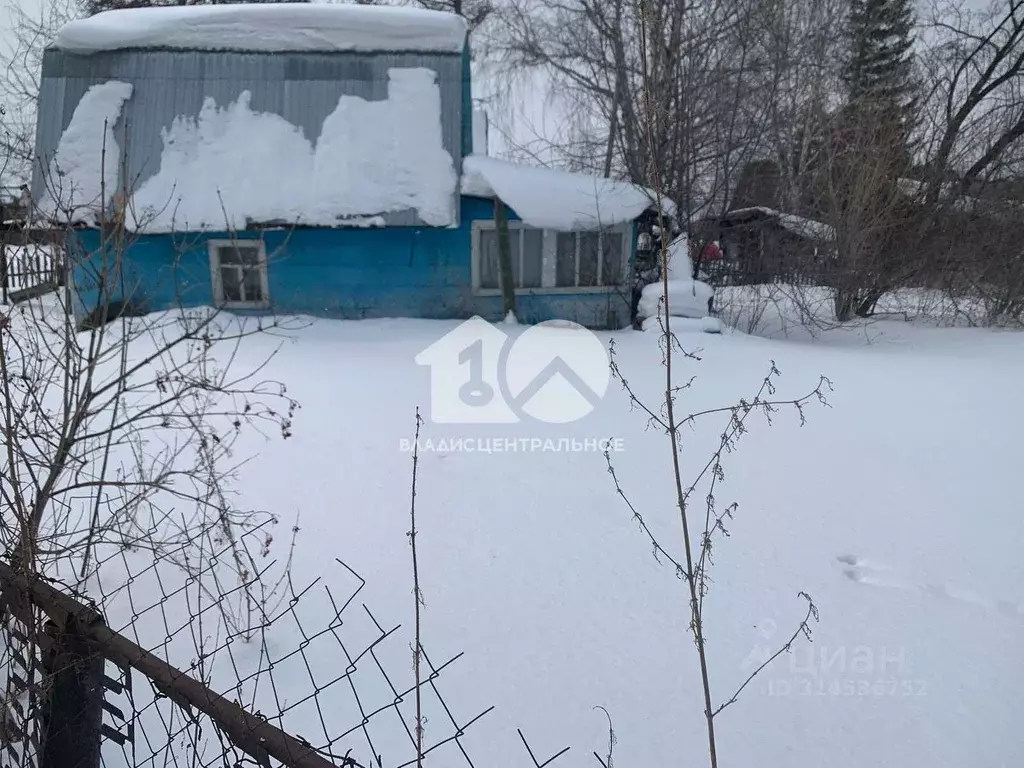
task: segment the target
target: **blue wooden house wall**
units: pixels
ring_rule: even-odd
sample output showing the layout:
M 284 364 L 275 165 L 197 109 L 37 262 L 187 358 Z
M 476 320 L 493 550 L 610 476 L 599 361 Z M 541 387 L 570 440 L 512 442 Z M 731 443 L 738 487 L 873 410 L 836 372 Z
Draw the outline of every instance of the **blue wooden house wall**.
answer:
M 270 311 L 280 314 L 306 314 L 321 317 L 348 319 L 399 317 L 461 319 L 478 315 L 493 322 L 502 319 L 501 295 L 477 295 L 472 287 L 472 221 L 494 219 L 494 204 L 491 200 L 462 196 L 459 228 L 393 227 L 370 229 L 337 229 L 303 228 L 259 231 L 140 235 L 133 239 L 122 261 L 121 287 L 109 289 L 109 301 L 129 300 L 135 310 L 148 311 L 213 305 L 214 299 L 207 240 L 262 239 L 267 253 Z M 630 323 L 629 284 L 618 289 L 571 290 L 531 289 L 517 291 L 517 317 L 521 322 L 534 323 L 556 318 L 571 320 L 592 328 L 622 328 Z M 100 232 L 86 229 L 76 232 L 74 280 L 80 297 L 76 313 L 80 317 L 100 304 L 98 290 L 89 278 L 102 256 Z M 629 275 L 632 271 L 636 231 L 630 237 Z M 519 218 L 510 210 L 510 221 Z
M 400 317 L 459 319 L 478 315 L 493 321 L 501 320 L 502 298 L 493 291 L 480 295 L 473 288 L 472 222 L 494 219 L 494 202 L 462 195 L 458 228 L 436 228 L 417 225 L 414 217 L 389 213 L 387 227 L 367 229 L 296 228 L 257 231 L 129 235 L 130 245 L 118 257 L 120 274 L 102 301 L 95 280 L 104 237 L 97 230 L 77 229 L 70 244 L 79 321 L 107 302 L 129 301 L 135 310 L 146 312 L 214 304 L 208 240 L 262 239 L 268 259 L 269 310 L 245 310 L 349 319 Z M 182 85 L 196 104 L 215 85 L 226 99 L 240 86 L 233 79 L 199 79 L 198 71 L 226 76 L 236 69 L 259 71 L 261 88 L 253 87 L 254 100 L 266 99 L 265 109 L 280 113 L 284 105 L 274 101 L 289 72 L 329 79 L 334 89 L 350 90 L 366 97 L 384 81 L 363 81 L 343 73 L 356 66 L 420 65 L 422 56 L 414 54 L 344 57 L 297 54 L 274 56 L 225 52 L 118 51 L 91 56 L 78 56 L 51 49 L 44 58 L 42 105 L 36 145 L 40 157 L 50 156 L 86 86 L 116 75 L 130 81 L 140 66 L 153 76 Z M 572 320 L 593 328 L 620 328 L 630 323 L 631 296 L 629 285 L 618 288 L 517 290 L 516 314 L 522 322 L 534 323 L 556 318 Z M 424 60 L 440 73 L 445 143 L 460 170 L 462 157 L 473 151 L 470 54 L 468 44 L 461 56 L 430 56 Z M 159 146 L 141 150 L 144 141 L 159 142 L 159 127 L 183 109 L 177 89 L 150 88 L 151 104 L 133 120 L 132 157 L 134 175 L 154 172 Z M 338 98 L 335 91 L 288 117 L 312 132 Z M 636 231 L 627 257 L 631 274 Z M 126 130 L 124 115 L 118 129 Z

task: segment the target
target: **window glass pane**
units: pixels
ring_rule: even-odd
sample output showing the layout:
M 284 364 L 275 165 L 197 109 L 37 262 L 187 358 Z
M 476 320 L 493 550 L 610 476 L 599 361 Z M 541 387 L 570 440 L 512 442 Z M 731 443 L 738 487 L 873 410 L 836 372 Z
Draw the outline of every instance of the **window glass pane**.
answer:
M 258 265 L 260 262 L 260 249 L 257 247 L 243 246 L 236 249 L 239 255 L 241 262 L 247 265 Z
M 222 299 L 228 302 L 233 302 L 242 301 L 241 282 L 241 271 L 237 266 L 231 265 L 222 265 L 220 268 L 221 285 L 223 294 Z
M 523 288 L 541 288 L 542 267 L 543 231 L 539 229 L 526 229 L 522 231 L 523 243 L 523 263 L 521 279 L 518 285 Z
M 217 255 L 218 259 L 221 264 L 238 264 L 242 262 L 238 250 L 230 246 L 217 247 Z
M 602 285 L 613 286 L 621 284 L 623 279 L 623 237 L 621 232 L 610 231 L 604 233 L 602 244 Z
M 596 286 L 598 281 L 599 232 L 586 232 L 577 234 L 580 244 L 578 286 Z
M 556 287 L 575 287 L 575 235 L 571 233 L 558 233 L 556 245 Z
M 264 299 L 262 287 L 262 270 L 258 267 L 254 266 L 245 268 L 243 283 L 245 297 L 245 301 L 252 302 L 262 302 Z
M 252 246 L 238 246 L 231 245 L 218 247 L 218 258 L 221 264 L 259 264 L 259 248 Z
M 500 288 L 499 277 L 498 244 L 496 229 L 483 229 L 479 231 L 480 243 L 480 287 L 487 289 L 496 289 Z

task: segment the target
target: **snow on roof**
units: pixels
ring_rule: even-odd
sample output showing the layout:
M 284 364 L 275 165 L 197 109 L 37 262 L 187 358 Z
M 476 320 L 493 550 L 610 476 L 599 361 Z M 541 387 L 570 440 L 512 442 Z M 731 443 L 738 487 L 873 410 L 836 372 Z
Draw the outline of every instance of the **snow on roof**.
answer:
M 412 8 L 354 5 L 329 5 L 298 3 L 240 4 L 135 8 L 102 12 L 89 18 L 69 22 L 58 31 L 54 43 L 60 49 L 81 54 L 132 48 L 164 48 L 253 51 L 258 52 L 303 51 L 421 51 L 462 53 L 468 28 L 464 19 L 458 15 Z
M 654 193 L 630 183 L 583 174 L 538 167 L 520 165 L 476 154 L 466 156 L 463 163 L 462 194 L 481 197 L 497 197 L 512 208 L 525 223 L 533 227 L 565 231 L 595 229 L 631 221 L 653 206 Z M 667 199 L 663 203 L 667 215 L 674 215 L 674 206 Z
M 138 228 L 160 231 L 245 227 L 247 222 L 283 221 L 300 224 L 328 226 L 368 224 L 365 218 L 412 208 L 428 226 L 449 226 L 454 223 L 457 180 L 452 156 L 443 148 L 440 99 L 435 72 L 425 68 L 390 68 L 387 100 L 372 101 L 342 95 L 335 110 L 326 118 L 315 145 L 297 127 L 278 115 L 251 110 L 249 92 L 243 92 L 235 102 L 221 108 L 209 97 L 197 118 L 180 117 L 164 134 L 164 146 L 159 173 L 145 181 L 134 195 L 133 206 Z
M 90 87 L 81 98 L 51 160 L 45 180 L 46 186 L 39 204 L 40 212 L 45 216 L 58 216 L 67 218 L 70 223 L 94 223 L 96 212 L 105 207 L 119 187 L 119 166 L 120 150 L 114 131 L 124 104 L 132 95 L 133 88 L 131 84 L 113 80 Z
M 730 217 L 738 217 L 758 213 L 766 217 L 776 219 L 780 226 L 793 233 L 806 238 L 827 241 L 835 240 L 835 231 L 833 227 L 825 223 L 761 206 L 730 210 L 725 216 Z
M 181 115 L 162 131 L 163 147 L 158 172 L 141 183 L 127 202 L 133 228 L 152 232 L 242 229 L 252 222 L 282 222 L 319 226 L 370 226 L 380 223 L 380 215 L 413 209 L 424 224 L 447 227 L 456 222 L 455 206 L 457 179 L 453 159 L 443 145 L 440 96 L 435 72 L 426 68 L 390 68 L 387 99 L 372 101 L 342 95 L 334 111 L 325 119 L 315 144 L 297 127 L 279 115 L 251 110 L 249 91 L 243 91 L 236 100 L 224 106 L 207 97 L 198 116 Z M 62 136 L 47 179 L 47 197 L 40 208 L 58 217 L 70 213 L 71 221 L 93 222 L 118 188 L 119 149 L 113 129 L 133 88 L 129 83 L 112 81 L 92 86 L 82 98 Z

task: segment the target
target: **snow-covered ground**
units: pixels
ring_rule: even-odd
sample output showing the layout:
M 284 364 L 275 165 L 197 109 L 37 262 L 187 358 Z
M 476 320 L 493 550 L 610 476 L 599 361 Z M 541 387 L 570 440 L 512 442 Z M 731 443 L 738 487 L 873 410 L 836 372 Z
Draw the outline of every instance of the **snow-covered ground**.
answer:
M 680 362 L 676 381 L 697 380 L 680 397 L 686 414 L 752 397 L 774 360 L 781 373 L 778 397 L 803 395 L 825 374 L 835 386 L 827 408 L 809 406 L 803 428 L 795 412 L 783 410 L 770 427 L 758 418 L 725 465 L 726 481 L 717 491 L 718 506 L 739 502 L 729 537 L 718 544 L 705 609 L 713 691 L 717 702 L 727 699 L 765 656 L 791 634 L 806 611 L 800 592 L 810 593 L 821 614 L 811 644 L 802 641 L 765 671 L 717 721 L 721 766 L 1004 768 L 1024 764 L 1024 736 L 1018 723 L 1024 637 L 1024 518 L 1019 513 L 1020 438 L 1024 417 L 1016 404 L 1024 371 L 1024 334 L 973 329 L 935 329 L 887 320 L 860 331 L 826 331 L 814 341 L 772 340 L 734 332 L 681 334 L 680 343 L 702 359 Z M 701 698 L 684 585 L 653 553 L 616 490 L 596 441 L 613 440 L 612 460 L 623 489 L 667 551 L 680 553 L 668 443 L 613 381 L 594 411 L 571 423 L 438 424 L 431 420 L 431 372 L 415 358 L 459 324 L 439 321 L 393 321 L 318 322 L 291 334 L 263 374 L 284 381 L 301 404 L 290 440 L 251 440 L 238 451 L 255 457 L 239 470 L 236 487 L 246 504 L 300 522 L 293 577 L 298 584 L 319 576 L 343 593 L 351 579 L 333 558 L 341 558 L 369 582 L 361 598 L 384 624 L 404 625 L 384 654 L 396 676 L 411 680 L 409 645 L 413 603 L 408 539 L 414 413 L 423 412 L 417 503 L 424 643 L 433 661 L 466 652 L 438 681 L 459 719 L 495 705 L 461 740 L 477 767 L 515 768 L 530 764 L 515 729 L 522 728 L 540 759 L 569 745 L 556 766 L 595 766 L 608 752 L 608 711 L 617 737 L 613 758 L 619 766 L 706 765 Z M 598 333 L 603 342 L 614 340 L 617 364 L 636 394 L 655 408 L 665 383 L 657 333 Z M 707 417 L 683 440 L 683 479 L 696 476 L 713 450 L 727 417 Z M 279 336 L 245 341 L 234 365 L 254 366 L 281 343 Z M 323 679 L 342 675 L 348 663 L 331 643 L 312 656 Z M 385 766 L 411 759 L 409 741 L 382 736 Z M 427 743 L 451 734 L 442 711 L 428 710 Z M 464 764 L 451 743 L 425 761 L 435 767 Z M 324 715 L 346 729 L 353 724 L 351 705 L 339 701 Z M 271 636 L 278 653 L 294 648 L 301 637 L 284 626 Z M 310 691 L 299 669 L 280 695 L 294 700 Z M 299 734 L 320 729 L 297 709 L 284 722 Z M 525 326 L 492 326 L 514 338 L 538 333 Z M 113 605 L 108 620 L 128 621 L 132 608 Z M 359 731 L 352 736 L 353 757 L 368 757 Z M 540 336 L 561 344 L 576 331 L 554 330 Z M 565 438 L 589 450 L 549 450 Z M 160 642 L 163 623 L 154 624 L 142 633 Z M 175 662 L 188 665 L 187 648 Z

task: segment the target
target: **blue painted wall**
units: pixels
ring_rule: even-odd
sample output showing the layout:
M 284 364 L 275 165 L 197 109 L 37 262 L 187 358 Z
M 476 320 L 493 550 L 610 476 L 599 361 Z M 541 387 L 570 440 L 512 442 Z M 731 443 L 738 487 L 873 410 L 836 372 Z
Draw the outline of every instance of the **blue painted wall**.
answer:
M 264 239 L 268 260 L 269 293 L 274 313 L 350 319 L 397 317 L 457 319 L 479 315 L 491 321 L 501 320 L 501 296 L 475 296 L 472 287 L 471 233 L 473 220 L 493 220 L 493 204 L 490 200 L 462 197 L 459 228 L 396 227 L 373 229 L 322 229 L 306 228 L 236 233 L 234 237 Z M 212 281 L 206 240 L 231 238 L 227 232 L 179 235 L 157 234 L 139 236 L 125 251 L 119 286 L 110 290 L 111 301 L 127 298 L 143 312 L 213 304 Z M 569 319 L 593 328 L 622 328 L 630 323 L 629 287 L 619 292 L 544 293 L 526 290 L 517 293 L 517 315 L 521 322 L 536 323 L 551 319 Z M 98 304 L 95 264 L 102 259 L 101 236 L 97 230 L 80 230 L 77 235 L 74 281 L 81 299 L 77 311 L 79 318 Z

